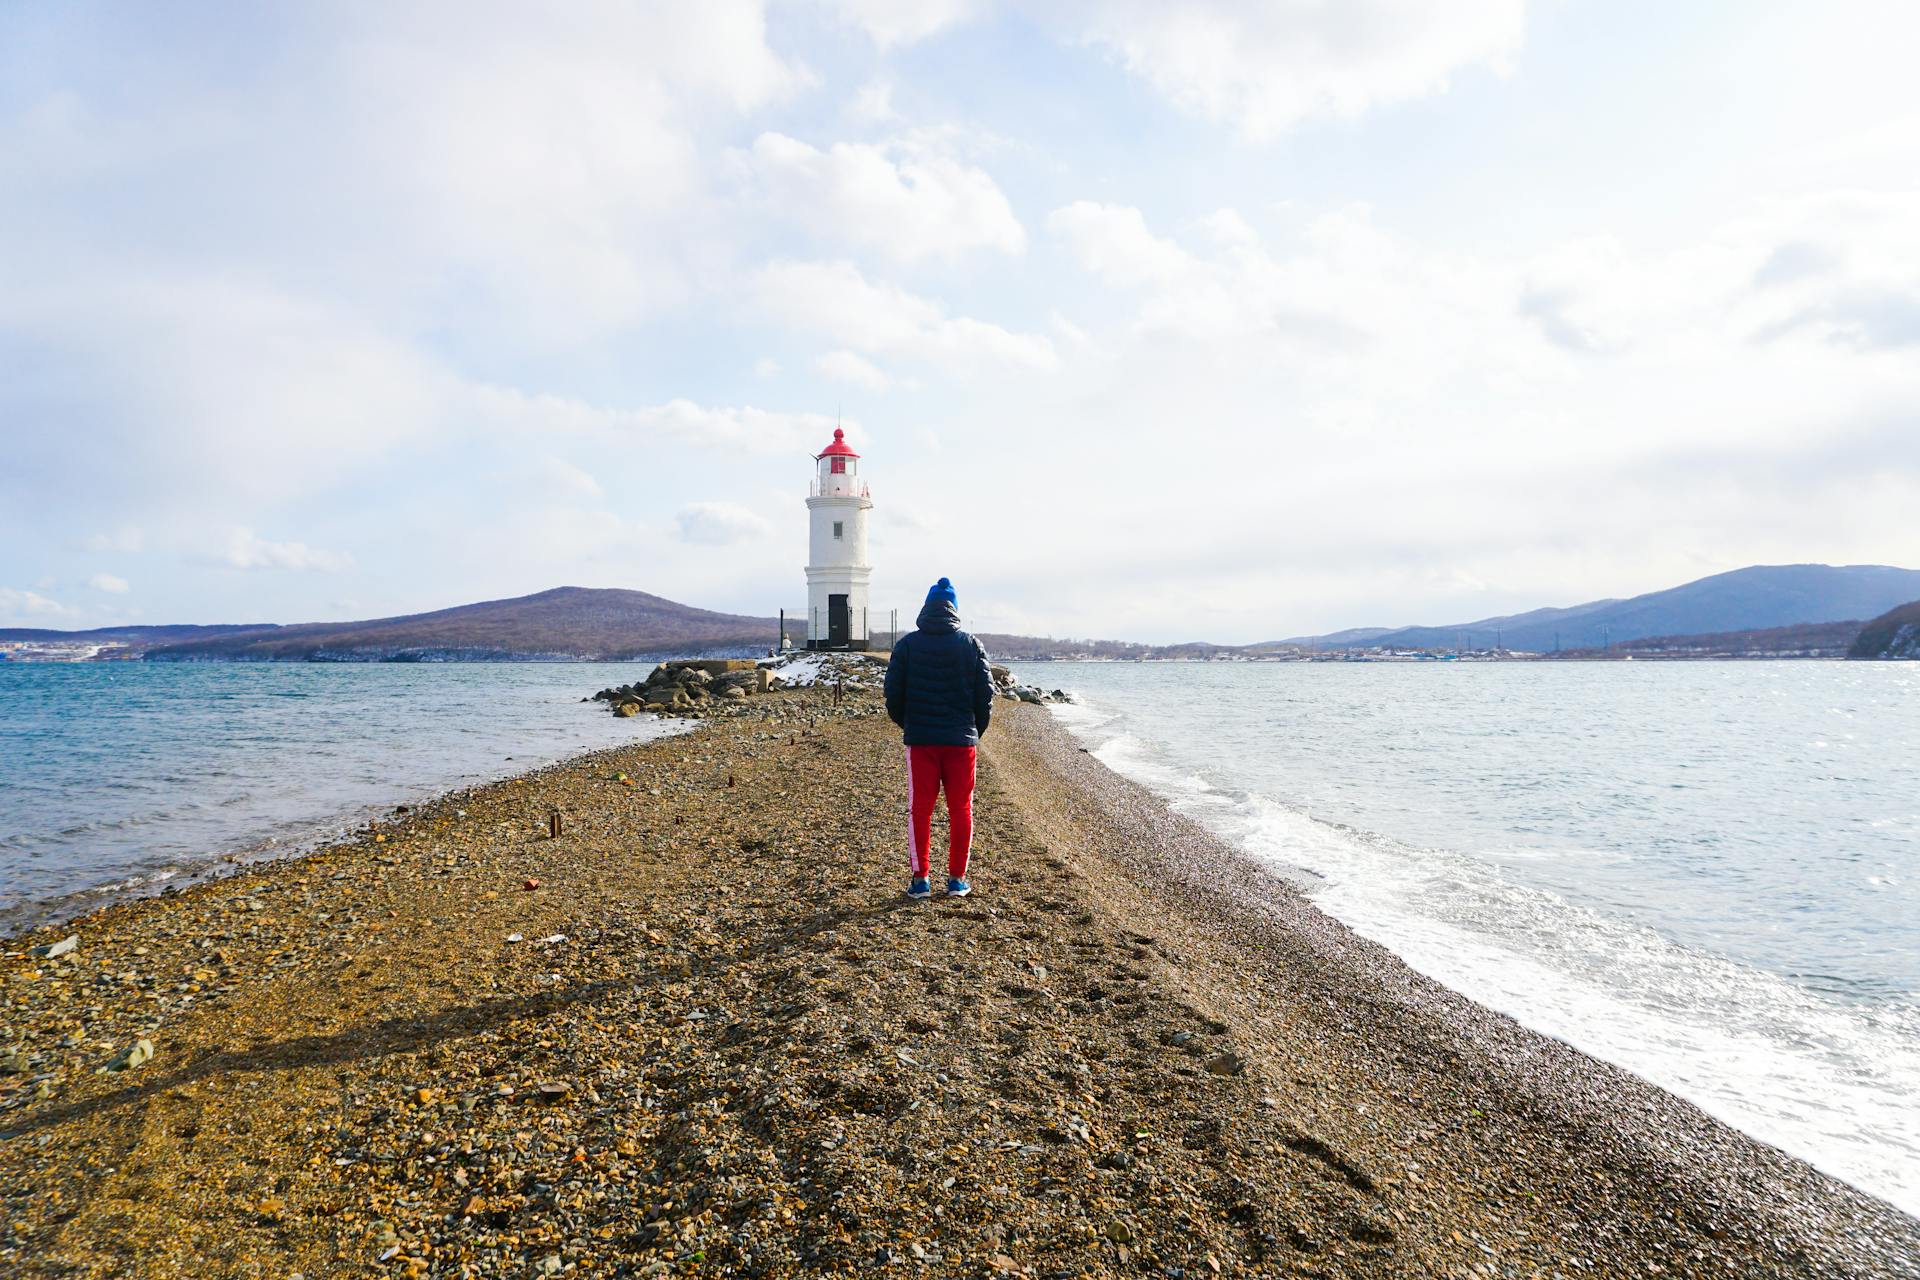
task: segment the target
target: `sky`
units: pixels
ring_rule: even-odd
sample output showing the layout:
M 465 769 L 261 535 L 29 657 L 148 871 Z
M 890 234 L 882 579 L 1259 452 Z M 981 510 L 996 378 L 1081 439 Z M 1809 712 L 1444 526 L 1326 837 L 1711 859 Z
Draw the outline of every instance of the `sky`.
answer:
M 1912 88 L 1920 9 L 1903 0 L 1680 4 L 1626 0 L 1086 0 L 691 0 L 687 3 L 87 4 L 0 6 L 0 627 L 325 620 L 394 615 L 570 585 L 635 588 L 730 613 L 803 609 L 810 459 L 842 424 L 872 488 L 873 608 L 913 612 L 933 578 L 951 576 L 971 627 L 1051 636 L 1249 642 L 1360 625 L 1437 623 L 1657 589 L 1754 562 L 1920 563 L 1920 94 Z

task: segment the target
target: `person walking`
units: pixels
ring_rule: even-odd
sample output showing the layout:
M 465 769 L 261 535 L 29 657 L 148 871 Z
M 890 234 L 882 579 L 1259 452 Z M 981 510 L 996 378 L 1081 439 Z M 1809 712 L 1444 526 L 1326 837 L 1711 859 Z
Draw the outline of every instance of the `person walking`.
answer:
M 911 875 L 907 894 L 912 899 L 929 899 L 933 809 L 942 790 L 946 796 L 949 825 L 947 893 L 963 897 L 972 891 L 967 876 L 973 828 L 972 804 L 978 743 L 989 726 L 994 691 L 988 657 L 979 640 L 960 628 L 956 594 L 949 580 L 943 576 L 929 591 L 913 632 L 899 638 L 892 651 L 883 685 L 889 719 L 902 728 L 907 758 Z

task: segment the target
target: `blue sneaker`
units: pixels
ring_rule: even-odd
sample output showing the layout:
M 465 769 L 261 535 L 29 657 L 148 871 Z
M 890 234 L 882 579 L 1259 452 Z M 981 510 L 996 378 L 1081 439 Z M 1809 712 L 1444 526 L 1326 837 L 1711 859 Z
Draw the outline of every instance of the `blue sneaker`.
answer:
M 907 890 L 907 896 L 912 899 L 923 900 L 931 897 L 931 890 L 929 879 L 925 877 L 913 877 Z
M 971 893 L 971 884 L 964 878 L 948 877 L 946 891 L 949 896 L 963 897 Z

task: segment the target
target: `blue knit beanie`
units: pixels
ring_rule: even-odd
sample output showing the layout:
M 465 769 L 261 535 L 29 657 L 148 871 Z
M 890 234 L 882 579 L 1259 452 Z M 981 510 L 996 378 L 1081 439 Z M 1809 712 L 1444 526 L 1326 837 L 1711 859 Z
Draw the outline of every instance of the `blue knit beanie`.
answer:
M 942 576 L 930 589 L 926 598 L 926 604 L 932 604 L 939 600 L 957 609 L 957 599 L 955 591 L 948 578 Z

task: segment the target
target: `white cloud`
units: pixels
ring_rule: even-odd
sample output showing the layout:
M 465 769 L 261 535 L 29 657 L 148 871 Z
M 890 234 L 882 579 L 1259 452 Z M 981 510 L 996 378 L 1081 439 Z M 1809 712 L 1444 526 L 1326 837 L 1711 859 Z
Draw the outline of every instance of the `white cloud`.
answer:
M 1166 284 L 1177 281 L 1194 270 L 1194 258 L 1176 244 L 1151 234 L 1139 209 L 1080 201 L 1049 214 L 1048 228 L 1065 239 L 1082 266 L 1108 282 L 1124 286 Z
M 43 625 L 49 621 L 77 616 L 78 611 L 34 591 L 0 587 L 0 617 L 23 618 L 33 619 L 32 625 Z
M 1363 344 L 1370 329 L 1395 322 L 1389 296 L 1405 294 L 1413 283 L 1398 276 L 1411 265 L 1390 241 L 1373 230 L 1366 209 L 1331 210 L 1310 222 L 1295 255 L 1278 257 L 1237 213 L 1227 209 L 1208 216 L 1195 227 L 1211 244 L 1205 253 L 1152 233 L 1138 209 L 1080 202 L 1055 211 L 1047 221 L 1088 271 L 1103 282 L 1140 298 L 1134 331 L 1189 343 L 1279 343 L 1268 350 L 1311 351 L 1316 361 L 1333 349 Z
M 1053 346 L 1045 336 L 1017 333 L 968 317 L 948 317 L 940 305 L 889 284 L 871 283 L 854 264 L 786 261 L 770 264 L 757 275 L 756 290 L 760 306 L 771 318 L 800 332 L 820 335 L 867 353 L 888 354 L 958 369 L 990 364 L 1048 370 L 1058 362 Z
M 561 458 L 547 456 L 540 459 L 534 469 L 542 490 L 550 496 L 560 499 L 597 498 L 604 495 L 604 488 L 596 477 L 587 471 Z
M 81 544 L 83 548 L 90 551 L 103 552 L 138 553 L 145 548 L 145 532 L 136 526 L 122 526 L 114 530 L 99 532 L 89 536 Z
M 1192 0 L 1176 5 L 1153 0 L 1091 0 L 1064 10 L 1046 6 L 1082 40 L 1108 50 L 1119 63 L 1184 110 L 1209 120 L 1232 123 L 1251 139 L 1266 139 L 1312 117 L 1354 117 L 1371 109 L 1444 90 L 1453 74 L 1478 66 L 1502 67 L 1520 49 L 1525 29 L 1526 0 L 1462 0 L 1439 6 L 1423 0 L 1264 0 Z
M 890 384 L 890 380 L 882 370 L 853 352 L 842 350 L 823 355 L 816 363 L 816 367 L 828 377 L 872 390 L 883 390 Z
M 978 248 L 1018 255 L 1025 247 L 1025 232 L 993 177 L 927 142 L 897 140 L 886 144 L 836 143 L 824 151 L 778 132 L 759 135 L 744 161 L 772 207 L 823 239 L 872 249 L 899 262 L 955 257 Z
M 244 280 L 251 291 L 308 293 L 384 316 L 437 307 L 447 332 L 563 344 L 668 308 L 689 296 L 731 253 L 706 144 L 741 115 L 787 99 L 811 83 L 811 74 L 769 47 L 761 0 L 646 5 L 584 0 L 561 18 L 513 5 L 340 6 L 272 12 L 250 29 L 250 75 L 233 77 L 194 23 L 163 34 L 127 27 L 63 45 L 59 65 L 13 85 L 29 109 L 0 121 L 0 152 L 8 155 L 7 218 L 35 248 L 8 292 L 40 276 L 84 296 L 94 281 L 153 271 L 199 278 L 183 305 L 214 306 L 196 295 Z M 107 238 L 86 229 L 108 191 L 113 205 L 142 211 Z
M 981 0 L 827 0 L 828 5 L 844 24 L 864 30 L 881 49 L 921 40 L 968 20 L 982 9 Z
M 780 363 L 769 357 L 761 357 L 754 362 L 753 373 L 756 378 L 769 378 L 778 375 L 781 371 Z
M 98 591 L 114 594 L 126 594 L 131 587 L 126 579 L 106 572 L 99 572 L 88 578 L 88 585 Z
M 892 103 L 893 86 L 890 80 L 874 79 L 864 84 L 845 109 L 849 117 L 862 124 L 873 125 L 893 123 L 900 118 Z
M 352 562 L 350 556 L 310 547 L 298 541 L 274 542 L 263 538 L 248 528 L 235 525 L 228 533 L 217 557 L 220 563 L 236 568 L 250 570 L 258 569 L 311 570 L 334 572 L 348 568 Z
M 762 538 L 773 532 L 771 524 L 755 512 L 735 502 L 690 502 L 678 511 L 675 518 L 683 541 L 705 545 L 722 546 Z
M 628 448 L 645 441 L 707 450 L 738 449 L 757 456 L 776 457 L 810 455 L 831 436 L 836 419 L 824 413 L 789 413 L 750 407 L 707 407 L 685 399 L 634 409 L 608 408 L 570 397 L 530 394 L 506 387 L 481 386 L 468 389 L 463 397 L 464 417 L 500 431 L 535 436 L 553 431 L 601 436 L 611 447 Z

